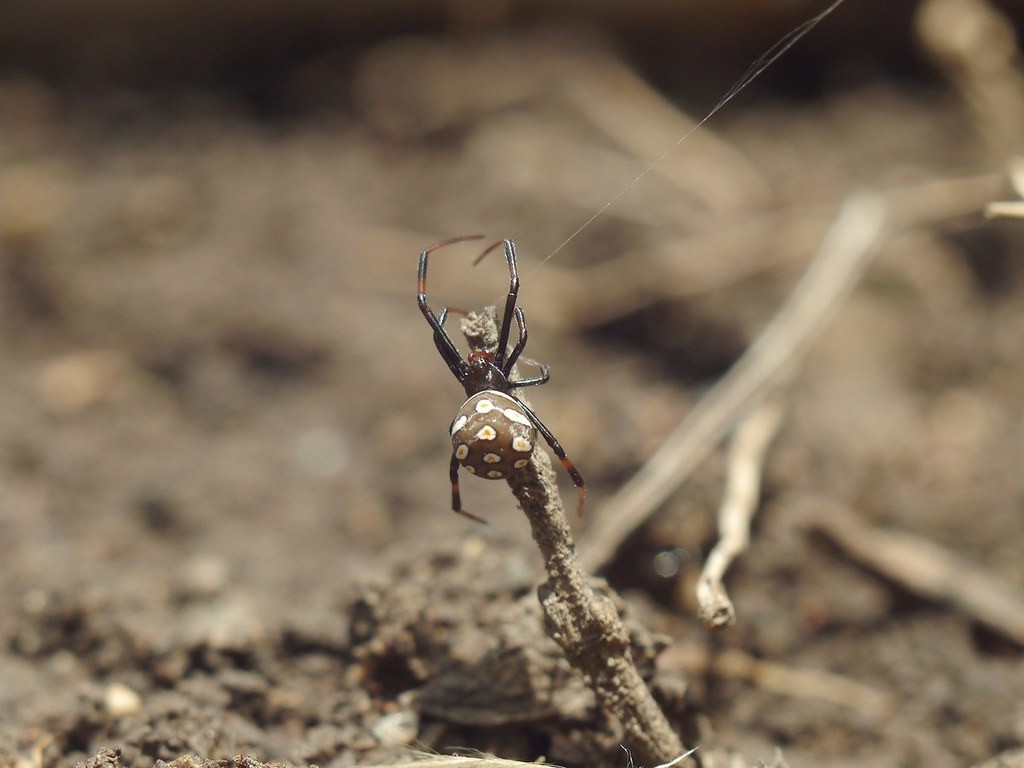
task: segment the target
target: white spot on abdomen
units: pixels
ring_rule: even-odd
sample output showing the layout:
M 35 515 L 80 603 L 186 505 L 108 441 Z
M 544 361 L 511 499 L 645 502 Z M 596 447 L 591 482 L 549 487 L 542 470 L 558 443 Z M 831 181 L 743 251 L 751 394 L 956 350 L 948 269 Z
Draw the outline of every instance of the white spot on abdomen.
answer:
M 524 414 L 518 410 L 513 408 L 507 408 L 503 410 L 504 415 L 511 421 L 528 426 L 532 426 L 532 424 L 528 418 Z

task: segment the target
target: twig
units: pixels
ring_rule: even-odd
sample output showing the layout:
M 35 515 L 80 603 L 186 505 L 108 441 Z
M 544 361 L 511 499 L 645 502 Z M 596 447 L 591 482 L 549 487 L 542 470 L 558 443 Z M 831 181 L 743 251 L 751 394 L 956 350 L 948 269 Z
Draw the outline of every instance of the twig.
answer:
M 502 759 L 489 755 L 438 755 L 425 753 L 417 755 L 414 760 L 390 765 L 385 768 L 537 768 L 538 762 L 524 762 Z M 681 763 L 681 761 L 695 752 L 696 748 L 679 755 L 669 762 L 652 767 L 654 768 L 673 768 Z M 545 768 L 559 768 L 551 764 L 544 763 Z M 632 766 L 632 759 L 630 754 L 628 766 Z
M 985 211 L 986 217 L 991 219 L 1004 218 L 1024 218 L 1024 201 L 997 201 L 987 204 Z
M 1024 749 L 1018 748 L 1014 748 L 1002 752 L 983 763 L 975 764 L 974 768 L 1024 768 Z
M 765 453 L 781 422 L 782 408 L 778 399 L 771 399 L 764 403 L 741 423 L 735 432 L 730 449 L 725 493 L 718 513 L 719 541 L 709 555 L 696 588 L 699 615 L 710 629 L 721 629 L 735 623 L 735 610 L 723 583 L 725 573 L 735 558 L 748 547 L 750 522 L 758 508 L 762 469 Z
M 679 235 L 665 233 L 653 242 L 626 249 L 617 257 L 587 266 L 575 265 L 570 270 L 548 261 L 544 279 L 531 287 L 535 307 L 531 314 L 535 323 L 557 328 L 574 329 L 594 327 L 662 301 L 706 295 L 736 282 L 797 271 L 820 244 L 835 219 L 835 205 L 819 203 L 745 215 L 715 228 Z M 921 224 L 973 216 L 1004 189 L 1004 176 L 994 173 L 984 175 L 933 179 L 891 188 L 879 194 L 885 204 L 888 220 L 897 226 Z M 601 302 L 593 302 L 595 291 L 601 295 Z
M 592 589 L 579 563 L 549 457 L 538 445 L 532 454 L 530 464 L 507 481 L 529 521 L 534 539 L 541 551 L 548 577 L 538 591 L 548 633 L 562 648 L 572 666 L 584 675 L 604 710 L 622 724 L 626 742 L 646 764 L 667 763 L 684 752 L 681 742 L 654 700 L 633 662 L 628 635 L 611 600 Z M 494 349 L 497 342 L 496 312 L 494 307 L 488 307 L 480 313 L 470 313 L 462 322 L 462 329 L 473 349 Z
M 856 710 L 865 716 L 878 719 L 891 713 L 895 703 L 893 696 L 886 692 L 840 675 L 818 670 L 795 668 L 755 658 L 737 649 L 730 649 L 712 653 L 706 647 L 694 644 L 675 643 L 659 657 L 659 667 L 663 669 L 676 669 L 693 677 L 711 674 L 720 678 L 743 680 L 763 690 L 789 697 L 822 701 Z
M 877 528 L 865 524 L 849 511 L 832 502 L 807 502 L 809 507 L 798 514 L 814 529 L 820 531 L 849 557 L 918 596 L 941 603 L 949 603 L 973 619 L 1019 645 L 1024 646 L 1024 604 L 1019 591 L 982 568 L 933 543 L 907 533 Z
M 1024 200 L 1014 200 L 1012 201 L 998 201 L 989 203 L 985 209 L 986 218 L 1024 218 Z M 1014 190 L 1019 198 L 1024 198 L 1024 158 L 1016 157 L 1009 160 L 1009 179 Z
M 562 267 L 558 258 L 543 263 L 543 279 L 530 282 L 532 324 L 562 330 L 590 328 L 663 301 L 707 295 L 732 284 L 766 275 L 796 274 L 805 265 L 835 218 L 835 204 L 818 203 L 732 217 L 726 225 L 683 235 L 659 229 L 655 240 L 624 249 L 618 257 L 587 266 Z M 981 175 L 932 179 L 890 188 L 880 195 L 885 203 L 888 221 L 896 228 L 967 219 L 974 222 L 979 210 L 1005 192 L 1006 176 L 1002 172 Z M 353 252 L 418 252 L 429 234 L 353 225 L 345 230 L 343 247 Z M 370 260 L 345 284 L 349 290 L 402 295 L 402 283 L 395 278 L 396 265 L 387 260 Z M 452 294 L 472 291 L 474 275 L 466 269 L 448 275 Z M 600 303 L 592 300 L 596 293 L 602 297 Z
M 928 0 L 918 6 L 915 22 L 918 37 L 925 51 L 929 53 L 961 94 L 969 109 L 976 130 L 998 158 L 1021 149 L 1020 127 L 1024 119 L 1024 76 L 1021 71 L 1021 53 L 1018 47 L 1013 21 L 994 4 L 986 0 Z
M 796 669 L 772 662 L 760 660 L 734 648 L 721 653 L 711 662 L 714 673 L 724 678 L 746 679 L 762 690 L 796 698 L 817 700 L 853 709 L 868 717 L 881 718 L 893 711 L 894 699 L 887 693 L 842 676 L 818 670 Z
M 696 747 L 680 755 L 666 763 L 655 766 L 652 768 L 673 768 L 685 759 L 696 752 Z M 626 768 L 636 768 L 633 759 L 631 752 L 625 747 L 620 745 L 626 755 L 627 759 Z
M 537 768 L 537 763 L 503 759 L 488 755 L 445 755 L 423 754 L 408 762 L 396 763 L 385 766 L 377 766 L 374 768 Z M 546 768 L 559 768 L 550 765 Z
M 587 571 L 596 571 L 609 561 L 623 540 L 649 517 L 658 506 L 675 491 L 787 364 L 802 355 L 860 277 L 883 227 L 886 211 L 878 197 L 858 194 L 845 203 L 816 256 L 784 306 L 757 339 L 716 386 L 679 425 L 639 472 L 594 515 L 594 522 L 581 546 L 581 559 Z

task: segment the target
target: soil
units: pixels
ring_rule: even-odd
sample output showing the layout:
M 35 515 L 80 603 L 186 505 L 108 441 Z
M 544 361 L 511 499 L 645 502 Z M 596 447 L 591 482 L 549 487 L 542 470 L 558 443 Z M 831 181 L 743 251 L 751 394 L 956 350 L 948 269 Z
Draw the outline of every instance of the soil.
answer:
M 843 199 L 860 188 L 908 192 L 956 179 L 987 178 L 993 194 L 956 198 L 888 235 L 862 283 L 800 366 L 787 396 L 784 425 L 771 450 L 751 546 L 727 578 L 739 622 L 713 635 L 696 618 L 692 586 L 711 545 L 725 474 L 717 451 L 603 569 L 632 635 L 634 655 L 669 717 L 706 765 L 772 763 L 779 748 L 789 766 L 969 766 L 1024 745 L 1024 666 L 1019 645 L 941 600 L 931 600 L 854 562 L 794 518 L 802 500 L 825 497 L 871 523 L 940 544 L 1019 591 L 1024 585 L 1024 224 L 983 220 L 985 201 L 1014 195 L 1000 176 L 1014 150 L 943 72 L 902 16 L 872 45 L 855 33 L 884 9 L 842 10 L 620 196 L 619 192 L 688 130 L 683 115 L 703 115 L 744 67 L 798 20 L 747 7 L 743 34 L 726 11 L 702 28 L 654 3 L 632 16 L 493 12 L 429 4 L 399 23 L 385 13 L 346 11 L 231 8 L 204 27 L 190 6 L 175 25 L 102 4 L 49 28 L 32 11 L 0 20 L 21 35 L 0 61 L 0 580 L 0 767 L 220 765 L 226 764 L 383 765 L 409 759 L 410 750 L 479 752 L 569 766 L 626 764 L 615 727 L 545 633 L 535 592 L 544 575 L 527 526 L 506 486 L 462 476 L 463 501 L 487 526 L 450 513 L 448 426 L 464 395 L 440 358 L 414 301 L 417 254 L 435 240 L 477 231 L 518 241 L 531 358 L 551 364 L 552 381 L 529 396 L 587 481 L 588 513 L 573 524 L 581 542 L 608 499 L 739 356 L 784 301 Z M 440 251 L 430 264 L 431 305 L 473 308 L 503 301 L 509 279 L 499 256 L 470 269 L 475 243 Z M 130 46 L 96 33 L 114 16 Z M 548 260 L 544 259 L 608 202 L 602 214 Z M 865 695 L 832 696 L 840 680 Z M 65 44 L 85 31 L 96 47 Z M 737 673 L 736 658 L 764 665 Z

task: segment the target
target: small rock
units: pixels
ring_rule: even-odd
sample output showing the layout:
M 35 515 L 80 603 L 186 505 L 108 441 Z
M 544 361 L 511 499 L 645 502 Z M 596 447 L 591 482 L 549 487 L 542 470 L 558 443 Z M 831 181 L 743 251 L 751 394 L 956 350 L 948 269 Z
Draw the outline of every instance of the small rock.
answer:
M 118 718 L 132 715 L 137 713 L 141 706 L 141 698 L 138 693 L 126 685 L 119 683 L 114 683 L 108 686 L 104 694 L 104 706 L 107 713 L 112 717 Z
M 410 710 L 403 710 L 382 716 L 371 729 L 373 736 L 383 745 L 406 745 L 412 743 L 418 733 L 419 722 L 417 712 Z

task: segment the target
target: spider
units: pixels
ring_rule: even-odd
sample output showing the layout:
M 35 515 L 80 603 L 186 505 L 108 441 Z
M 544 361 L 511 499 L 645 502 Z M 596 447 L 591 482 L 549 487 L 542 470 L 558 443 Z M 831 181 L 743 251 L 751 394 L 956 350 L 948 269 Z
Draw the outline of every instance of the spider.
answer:
M 516 306 L 520 282 L 517 271 L 515 245 L 509 238 L 492 244 L 476 259 L 475 264 L 499 245 L 503 246 L 510 277 L 509 288 L 495 353 L 475 349 L 464 359 L 444 328 L 449 312 L 465 314 L 462 310 L 444 307 L 438 316 L 429 307 L 425 293 L 428 258 L 433 251 L 460 242 L 481 239 L 482 234 L 452 238 L 436 243 L 420 253 L 418 268 L 418 306 L 434 332 L 434 342 L 441 356 L 453 374 L 464 387 L 467 398 L 450 426 L 453 451 L 450 464 L 453 511 L 483 523 L 481 518 L 462 509 L 458 475 L 460 465 L 470 473 L 485 479 L 503 479 L 514 475 L 528 465 L 538 431 L 562 463 L 578 490 L 578 513 L 582 515 L 585 498 L 585 481 L 552 433 L 528 406 L 513 394 L 513 389 L 542 385 L 550 379 L 549 366 L 520 357 L 527 342 L 527 329 L 523 310 Z M 511 371 L 518 360 L 539 367 L 539 374 L 531 378 L 511 380 Z M 518 338 L 510 353 L 508 347 L 513 320 L 517 326 Z

